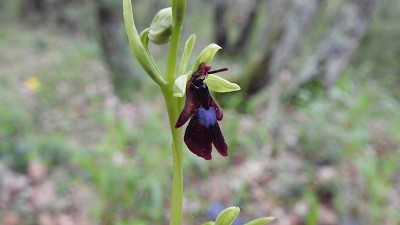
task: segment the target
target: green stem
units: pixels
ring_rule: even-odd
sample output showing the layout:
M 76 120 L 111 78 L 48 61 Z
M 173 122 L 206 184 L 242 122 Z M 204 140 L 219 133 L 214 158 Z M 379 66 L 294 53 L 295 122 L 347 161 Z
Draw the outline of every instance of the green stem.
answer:
M 185 16 L 186 0 L 172 0 L 171 2 L 172 8 L 173 24 L 173 28 L 170 45 L 168 57 L 167 76 L 167 81 L 170 85 L 172 90 L 173 83 L 176 77 L 176 68 L 177 56 L 179 48 L 179 44 L 181 33 L 183 27 L 183 23 Z
M 172 138 L 173 171 L 173 180 L 170 215 L 170 225 L 182 225 L 182 210 L 183 188 L 183 175 L 182 152 L 182 128 L 176 129 L 174 125 L 178 118 L 180 108 L 178 108 L 183 100 L 173 97 L 172 91 L 176 75 L 177 56 L 179 48 L 179 43 L 185 15 L 186 0 L 171 0 L 172 5 L 173 27 L 168 57 L 167 73 L 166 78 L 168 85 L 162 89 L 167 108 L 169 119 Z
M 174 126 L 176 121 L 178 117 L 178 107 L 176 99 L 169 91 L 164 89 L 163 93 L 166 104 L 170 125 L 170 129 L 172 137 L 172 144 L 173 166 L 173 181 L 171 201 L 170 218 L 170 225 L 181 225 L 182 217 L 182 210 L 183 188 L 183 174 L 182 151 L 182 145 L 183 147 L 182 138 L 182 128 L 176 129 Z

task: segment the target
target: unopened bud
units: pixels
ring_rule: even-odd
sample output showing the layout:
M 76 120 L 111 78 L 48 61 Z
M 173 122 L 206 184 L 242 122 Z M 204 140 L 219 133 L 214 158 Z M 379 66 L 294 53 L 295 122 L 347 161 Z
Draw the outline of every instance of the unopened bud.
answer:
M 168 43 L 171 37 L 173 24 L 172 23 L 172 9 L 173 8 L 169 7 L 161 10 L 156 14 L 150 26 L 150 31 L 149 29 L 148 37 L 151 42 L 155 44 L 160 45 Z
M 240 211 L 239 207 L 230 207 L 225 209 L 218 215 L 218 216 L 215 221 L 215 224 L 220 225 L 231 225 L 234 221 L 238 215 Z

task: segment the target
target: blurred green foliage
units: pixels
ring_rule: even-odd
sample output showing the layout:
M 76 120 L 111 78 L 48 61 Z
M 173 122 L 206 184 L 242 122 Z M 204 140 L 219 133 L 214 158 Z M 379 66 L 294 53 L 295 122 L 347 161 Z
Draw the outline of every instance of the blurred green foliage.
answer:
M 162 148 L 158 146 L 168 146 L 169 141 L 167 135 L 160 135 L 156 130 L 160 129 L 159 125 L 162 124 L 158 115 L 149 119 L 149 123 L 140 127 L 136 127 L 134 131 L 114 115 L 111 111 L 105 118 L 106 128 L 107 131 L 103 139 L 97 148 L 91 152 L 80 151 L 75 154 L 75 158 L 79 164 L 86 171 L 86 175 L 90 182 L 94 184 L 101 197 L 105 200 L 98 212 L 102 222 L 109 223 L 119 222 L 123 224 L 133 216 L 143 217 L 157 221 L 157 223 L 161 223 L 163 214 L 160 214 L 163 210 L 166 187 L 168 183 L 167 175 L 159 172 L 168 170 L 166 162 L 170 154 L 168 147 Z

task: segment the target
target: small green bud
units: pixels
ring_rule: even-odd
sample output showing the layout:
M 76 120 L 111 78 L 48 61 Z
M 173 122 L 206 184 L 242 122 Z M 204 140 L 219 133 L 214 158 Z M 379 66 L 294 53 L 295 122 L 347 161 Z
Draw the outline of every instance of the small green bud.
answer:
M 165 44 L 169 42 L 172 34 L 173 23 L 172 22 L 172 11 L 171 6 L 167 8 L 161 9 L 155 16 L 150 26 L 150 29 L 148 35 L 149 40 L 153 43 L 157 45 L 160 45 Z
M 215 222 L 216 225 L 231 225 L 234 221 L 238 215 L 240 211 L 239 207 L 229 207 L 222 211 L 218 216 Z

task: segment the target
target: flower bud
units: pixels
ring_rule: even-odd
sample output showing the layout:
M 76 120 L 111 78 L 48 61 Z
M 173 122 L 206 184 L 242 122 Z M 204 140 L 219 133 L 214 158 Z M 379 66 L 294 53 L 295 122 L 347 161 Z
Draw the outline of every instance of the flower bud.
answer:
M 161 45 L 169 42 L 170 39 L 172 34 L 172 29 L 173 25 L 172 20 L 172 9 L 173 8 L 169 7 L 161 10 L 156 14 L 150 26 L 150 31 L 149 29 L 148 37 L 150 41 L 157 45 Z
M 218 225 L 231 225 L 234 221 L 238 215 L 240 211 L 239 207 L 230 207 L 228 208 L 227 208 L 220 213 L 216 219 L 215 224 Z

